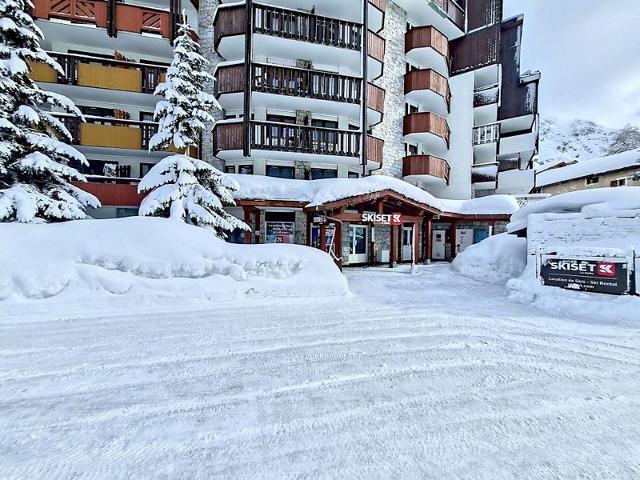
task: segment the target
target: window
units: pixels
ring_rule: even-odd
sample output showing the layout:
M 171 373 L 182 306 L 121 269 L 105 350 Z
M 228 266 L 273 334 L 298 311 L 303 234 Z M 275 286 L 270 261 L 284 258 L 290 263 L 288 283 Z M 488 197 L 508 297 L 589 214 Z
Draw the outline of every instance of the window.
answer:
M 326 120 L 312 119 L 312 126 L 316 127 L 331 128 L 337 129 L 338 127 L 338 122 L 336 121 Z
M 228 165 L 230 166 L 225 166 L 225 173 L 234 174 L 235 172 L 235 166 L 233 165 Z
M 266 234 L 265 243 L 295 243 L 295 212 L 267 212 L 265 214 L 265 226 Z
M 418 113 L 418 109 L 419 110 L 417 106 L 406 103 L 406 114 L 409 114 Z
M 349 171 L 348 174 L 348 178 L 359 178 L 359 174 L 356 172 Z
M 407 155 L 417 155 L 418 153 L 418 149 L 417 145 L 405 144 L 406 146 L 406 151 Z
M 153 163 L 140 163 L 140 178 L 144 177 L 154 165 Z
M 610 182 L 610 186 L 613 187 L 625 186 L 626 184 L 626 178 L 621 178 L 623 179 L 617 179 Z
M 240 165 L 238 170 L 240 174 L 253 174 L 253 165 Z
M 266 165 L 266 176 L 281 178 L 285 178 L 292 179 L 294 178 L 294 167 L 277 166 L 271 165 Z
M 597 184 L 599 181 L 599 177 L 597 176 L 589 176 L 591 177 L 587 177 L 585 180 L 586 185 L 590 185 Z
M 311 180 L 321 179 L 326 178 L 337 178 L 337 170 L 332 169 L 328 169 L 312 168 L 311 171 Z
M 122 218 L 126 217 L 137 216 L 138 214 L 138 208 L 128 207 L 119 207 L 117 208 L 116 209 L 116 218 Z

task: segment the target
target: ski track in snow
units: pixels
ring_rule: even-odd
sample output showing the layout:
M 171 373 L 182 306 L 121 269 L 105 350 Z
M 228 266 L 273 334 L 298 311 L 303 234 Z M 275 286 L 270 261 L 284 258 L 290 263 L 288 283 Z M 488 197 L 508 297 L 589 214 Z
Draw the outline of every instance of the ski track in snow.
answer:
M 346 271 L 354 295 L 345 299 L 250 299 L 243 303 L 193 304 L 181 311 L 179 306 L 140 306 L 116 297 L 111 305 L 85 306 L 83 314 L 32 308 L 27 304 L 12 314 L 0 314 L 0 479 L 167 479 L 258 478 L 549 479 L 640 479 L 640 325 L 601 324 L 586 312 L 583 319 L 561 318 L 507 300 L 505 289 L 462 278 L 445 265 L 434 265 L 410 276 L 407 268 Z

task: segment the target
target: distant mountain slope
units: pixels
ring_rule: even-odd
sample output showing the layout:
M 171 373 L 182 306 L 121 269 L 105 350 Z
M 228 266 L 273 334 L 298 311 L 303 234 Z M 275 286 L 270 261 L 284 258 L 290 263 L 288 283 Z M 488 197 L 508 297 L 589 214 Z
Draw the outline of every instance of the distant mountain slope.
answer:
M 612 141 L 620 130 L 602 126 L 590 121 L 582 120 L 575 120 L 571 122 L 563 122 L 549 118 L 543 118 L 540 125 L 540 152 L 538 164 L 544 166 L 563 161 L 582 160 L 605 156 L 610 148 Z

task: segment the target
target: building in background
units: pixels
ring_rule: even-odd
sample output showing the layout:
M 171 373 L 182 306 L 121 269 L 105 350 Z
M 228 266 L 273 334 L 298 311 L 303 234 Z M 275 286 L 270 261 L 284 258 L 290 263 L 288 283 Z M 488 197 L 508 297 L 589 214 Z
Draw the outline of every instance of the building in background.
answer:
M 640 149 L 630 150 L 630 151 L 604 157 L 574 162 L 570 164 L 562 163 L 556 166 L 537 172 L 536 179 L 535 192 L 554 195 L 579 190 L 609 187 L 632 186 L 640 186 Z

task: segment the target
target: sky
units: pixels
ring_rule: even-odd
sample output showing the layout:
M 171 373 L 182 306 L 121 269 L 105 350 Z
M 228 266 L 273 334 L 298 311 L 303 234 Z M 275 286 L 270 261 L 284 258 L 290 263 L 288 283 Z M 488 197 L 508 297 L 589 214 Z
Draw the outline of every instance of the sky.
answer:
M 540 112 L 543 117 L 554 117 L 562 120 L 585 119 L 610 127 L 620 127 L 628 123 L 640 125 L 640 0 L 504 0 L 504 11 L 505 19 L 524 12 L 524 28 L 521 64 L 523 72 L 529 69 L 542 71 L 540 91 Z

